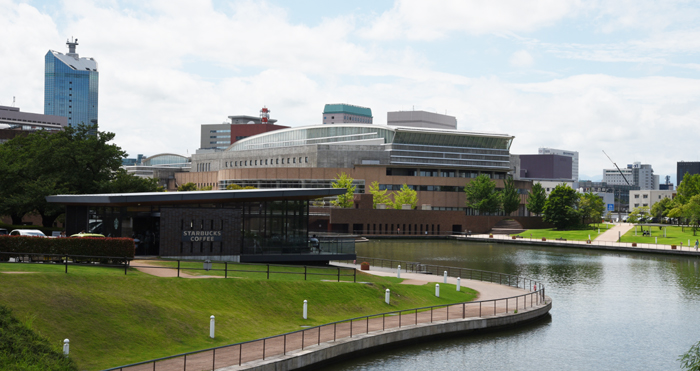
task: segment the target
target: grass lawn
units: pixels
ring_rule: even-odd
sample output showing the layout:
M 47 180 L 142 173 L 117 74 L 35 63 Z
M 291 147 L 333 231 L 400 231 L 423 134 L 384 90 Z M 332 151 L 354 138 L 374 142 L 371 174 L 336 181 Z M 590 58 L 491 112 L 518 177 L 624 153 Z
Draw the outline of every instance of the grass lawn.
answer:
M 358 281 L 368 283 L 305 281 L 301 280 L 244 278 L 209 279 L 158 278 L 130 269 L 127 276 L 122 269 L 85 266 L 70 266 L 67 275 L 61 265 L 1 263 L 0 268 L 0 302 L 12 310 L 14 317 L 23 323 L 27 323 L 59 349 L 64 338 L 70 339 L 71 355 L 80 370 L 97 370 L 210 347 L 224 345 L 297 330 L 302 328 L 359 316 L 396 310 L 474 300 L 477 292 L 463 287 L 458 293 L 452 285 L 441 291 L 441 298 L 434 298 L 434 285 L 399 285 L 400 279 L 373 276 L 358 272 Z M 208 338 L 210 314 L 216 316 L 216 339 Z M 301 319 L 303 299 L 309 301 L 309 320 Z M 391 289 L 392 302 L 389 306 L 383 302 L 385 288 Z M 22 274 L 7 274 L 1 272 L 33 272 Z
M 635 228 L 632 229 L 622 236 L 621 242 L 630 242 L 655 244 L 655 238 L 658 237 L 658 244 L 669 245 L 675 245 L 679 246 L 681 242 L 686 248 L 689 240 L 693 248 L 696 239 L 700 238 L 700 230 L 694 237 L 692 228 L 675 226 L 665 226 L 661 229 L 657 226 L 643 226 L 644 231 L 651 230 L 651 236 L 642 236 L 641 227 L 637 225 L 637 236 L 635 236 Z M 664 237 L 664 227 L 666 230 L 666 237 Z
M 591 239 L 595 239 L 598 235 L 598 231 L 600 228 L 600 234 L 604 233 L 607 229 L 612 227 L 612 225 L 600 223 L 602 224 L 591 224 L 586 227 L 581 229 L 569 230 L 545 229 L 533 229 L 527 230 L 517 235 L 524 237 L 529 239 L 531 234 L 533 239 L 538 239 L 545 238 L 553 240 L 557 238 L 563 238 L 569 240 L 574 240 L 583 241 L 588 240 L 588 236 L 590 235 Z

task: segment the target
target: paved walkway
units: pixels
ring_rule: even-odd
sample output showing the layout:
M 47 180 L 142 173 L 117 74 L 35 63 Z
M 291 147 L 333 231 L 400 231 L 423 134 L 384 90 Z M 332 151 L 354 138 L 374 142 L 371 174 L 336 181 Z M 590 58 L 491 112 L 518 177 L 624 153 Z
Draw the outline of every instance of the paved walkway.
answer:
M 620 223 L 615 225 L 611 228 L 607 230 L 594 239 L 594 241 L 599 242 L 617 242 L 620 236 L 625 234 L 630 230 L 634 228 L 634 224 L 630 223 Z
M 540 296 L 529 290 L 475 280 L 461 279 L 461 286 L 471 288 L 479 292 L 478 301 L 447 306 L 430 310 L 396 312 L 391 314 L 315 327 L 293 333 L 226 347 L 161 361 L 137 366 L 123 368 L 124 371 L 161 370 L 207 369 L 232 370 L 246 369 L 245 363 L 279 356 L 323 345 L 364 334 L 369 335 L 374 332 L 379 332 L 411 326 L 425 325 L 434 322 L 478 317 L 483 318 L 511 313 L 516 310 L 523 311 L 544 305 Z M 421 285 L 436 282 L 442 284 L 444 277 L 401 271 L 402 284 Z M 171 268 L 157 268 L 146 261 L 138 260 L 133 263 L 142 272 L 162 277 L 176 277 L 177 271 Z M 367 273 L 382 276 L 396 276 L 396 269 L 373 267 Z M 215 278 L 211 276 L 192 276 L 180 273 L 182 278 Z M 354 264 L 334 263 L 335 266 L 357 268 Z M 456 284 L 456 278 L 448 277 L 448 283 Z

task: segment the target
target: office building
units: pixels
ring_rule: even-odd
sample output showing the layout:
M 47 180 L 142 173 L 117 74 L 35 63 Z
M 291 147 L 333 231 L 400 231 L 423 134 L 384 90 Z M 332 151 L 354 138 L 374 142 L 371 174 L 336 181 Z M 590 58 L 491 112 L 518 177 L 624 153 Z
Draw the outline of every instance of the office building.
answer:
M 681 161 L 677 163 L 677 181 L 676 185 L 679 186 L 685 174 L 693 175 L 700 174 L 700 162 L 689 162 Z
M 288 128 L 287 126 L 275 125 L 277 120 L 269 118 L 270 112 L 269 108 L 263 107 L 260 112 L 260 117 L 243 115 L 228 116 L 231 122 L 225 122 L 221 124 L 209 124 L 201 125 L 200 146 L 200 150 L 211 150 L 218 151 L 223 150 L 239 140 L 263 133 Z
M 562 156 L 566 156 L 571 157 L 572 161 L 572 177 L 575 183 L 579 180 L 579 153 L 576 151 L 565 150 L 543 147 L 538 150 L 538 154 L 552 154 Z
M 56 131 L 60 130 L 67 125 L 67 121 L 66 117 L 25 112 L 21 112 L 19 107 L 0 106 L 0 143 L 5 142 L 17 136 L 26 135 L 32 132 L 39 130 Z
M 396 126 L 422 128 L 427 128 L 447 130 L 457 130 L 457 121 L 455 117 L 441 114 L 424 111 L 415 111 L 405 111 L 387 112 L 387 125 L 392 126 Z
M 649 209 L 646 211 L 650 211 L 654 204 L 660 201 L 665 198 L 673 199 L 676 195 L 676 191 L 672 190 L 630 190 L 629 193 L 629 203 L 630 211 L 638 207 L 646 207 Z
M 81 58 L 76 51 L 78 40 L 67 41 L 69 52 L 65 54 L 51 50 L 45 55 L 45 75 L 44 114 L 66 117 L 68 126 L 74 126 L 80 124 L 90 125 L 98 123 L 98 91 L 99 75 L 97 63 L 93 58 Z
M 651 165 L 647 164 L 641 164 L 641 162 L 636 162 L 632 164 L 628 164 L 626 168 L 614 169 L 604 169 L 604 172 L 602 181 L 610 185 L 624 185 L 637 186 L 641 190 L 659 190 L 659 176 L 654 174 Z
M 370 108 L 363 107 L 349 104 L 339 104 L 326 104 L 322 115 L 323 117 L 322 124 L 339 124 L 343 123 L 366 124 L 373 124 L 373 116 Z
M 572 158 L 568 156 L 549 154 L 534 154 L 532 155 L 511 155 L 511 157 L 518 157 L 518 161 L 511 160 L 517 170 L 517 179 L 514 173 L 514 179 L 533 180 L 550 180 L 554 181 L 558 180 L 571 182 L 573 181 Z

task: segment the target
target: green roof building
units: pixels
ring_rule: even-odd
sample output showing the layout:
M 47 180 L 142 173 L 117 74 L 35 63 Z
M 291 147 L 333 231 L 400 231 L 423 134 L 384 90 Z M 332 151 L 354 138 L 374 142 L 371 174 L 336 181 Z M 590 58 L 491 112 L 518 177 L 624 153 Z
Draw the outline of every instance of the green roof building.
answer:
M 372 113 L 370 108 L 363 107 L 347 104 L 326 104 L 323 113 L 323 124 L 337 124 L 342 123 L 365 124 L 372 124 L 373 120 Z

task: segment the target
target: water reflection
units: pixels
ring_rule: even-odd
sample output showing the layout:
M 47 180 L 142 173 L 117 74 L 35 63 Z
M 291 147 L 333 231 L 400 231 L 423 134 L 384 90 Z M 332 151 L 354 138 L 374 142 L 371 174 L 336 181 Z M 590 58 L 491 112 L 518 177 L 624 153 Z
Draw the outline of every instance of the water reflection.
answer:
M 617 253 L 571 248 L 531 247 L 491 243 L 470 243 L 458 241 L 383 240 L 357 245 L 357 255 L 484 270 L 525 276 L 545 283 L 548 295 L 554 299 L 551 321 L 512 330 L 419 344 L 379 353 L 330 367 L 325 370 L 380 370 L 429 369 L 530 370 L 534 368 L 549 370 L 575 369 L 580 370 L 657 370 L 678 369 L 676 358 L 700 338 L 697 310 L 700 306 L 700 266 L 697 258 L 631 253 Z

